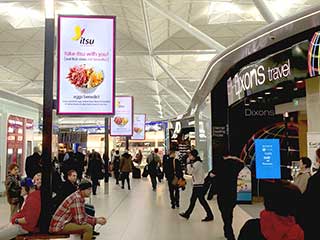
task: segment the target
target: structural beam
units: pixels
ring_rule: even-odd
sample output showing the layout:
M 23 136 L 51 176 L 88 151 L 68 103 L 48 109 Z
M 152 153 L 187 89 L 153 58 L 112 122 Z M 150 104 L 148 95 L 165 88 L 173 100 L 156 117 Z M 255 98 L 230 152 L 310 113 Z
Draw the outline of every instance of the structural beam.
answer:
M 164 97 L 163 96 L 162 100 L 171 110 L 175 115 L 178 115 L 178 112 L 168 103 Z
M 187 103 L 175 93 L 167 87 L 164 85 L 159 81 L 156 82 L 166 91 L 166 92 L 177 100 L 186 108 L 189 106 L 189 103 Z
M 219 52 L 224 51 L 225 47 L 204 33 L 190 24 L 180 17 L 176 15 L 172 12 L 166 9 L 162 8 L 159 4 L 152 0 L 142 0 L 145 2 L 151 7 L 162 15 L 170 20 L 179 26 L 192 35 L 212 49 L 216 49 Z
M 260 13 L 266 21 L 267 23 L 271 23 L 279 19 L 278 18 L 278 17 L 270 11 L 270 10 L 264 0 L 253 0 L 253 1 L 255 4 Z
M 191 100 L 192 97 L 191 96 L 189 93 L 182 85 L 174 76 L 160 61 L 160 59 L 156 56 L 153 57 L 154 59 L 161 68 L 169 77 L 183 92 L 188 99 Z

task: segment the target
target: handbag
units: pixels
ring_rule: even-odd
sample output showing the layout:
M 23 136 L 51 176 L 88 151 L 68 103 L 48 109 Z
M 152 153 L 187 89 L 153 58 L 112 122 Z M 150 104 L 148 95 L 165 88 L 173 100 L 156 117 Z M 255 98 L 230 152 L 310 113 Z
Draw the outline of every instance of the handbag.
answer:
M 185 187 L 187 183 L 185 179 L 184 178 L 180 178 L 179 180 L 178 178 L 177 186 L 180 188 L 184 188 Z
M 148 172 L 148 165 L 146 165 L 143 170 L 142 177 L 147 177 L 149 173 Z

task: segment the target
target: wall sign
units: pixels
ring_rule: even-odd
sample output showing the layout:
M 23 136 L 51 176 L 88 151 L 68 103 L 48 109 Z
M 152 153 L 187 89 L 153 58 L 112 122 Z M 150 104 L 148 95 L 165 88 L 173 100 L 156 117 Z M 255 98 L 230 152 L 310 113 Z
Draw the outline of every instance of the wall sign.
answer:
M 272 88 L 285 81 L 294 81 L 308 78 L 307 63 L 307 54 L 309 41 L 304 41 L 289 48 L 252 63 L 242 68 L 234 75 L 227 80 L 228 104 L 229 106 L 241 99 L 252 94 Z
M 114 101 L 115 71 L 115 17 L 111 16 L 73 16 L 59 15 L 58 20 L 58 103 L 57 114 L 82 115 L 99 115 L 114 114 Z
M 132 136 L 133 134 L 133 97 L 131 96 L 117 96 L 115 100 L 115 116 L 111 118 L 111 122 L 110 127 L 111 136 Z
M 256 162 L 256 178 L 259 179 L 279 179 L 281 178 L 280 167 L 280 144 L 279 139 L 255 139 L 254 142 L 255 146 Z
M 145 138 L 145 125 L 146 115 L 144 114 L 134 114 L 133 129 L 133 134 L 131 139 L 136 140 L 144 140 Z

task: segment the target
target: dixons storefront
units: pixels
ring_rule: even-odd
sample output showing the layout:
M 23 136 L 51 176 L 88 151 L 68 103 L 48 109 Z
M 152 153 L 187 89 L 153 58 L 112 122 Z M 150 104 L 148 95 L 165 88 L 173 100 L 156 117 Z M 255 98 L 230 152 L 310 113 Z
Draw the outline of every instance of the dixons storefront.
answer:
M 219 63 L 213 60 L 207 71 L 206 76 L 199 88 L 190 108 L 191 113 L 206 100 L 202 96 L 211 95 L 211 106 L 212 142 L 213 162 L 217 161 L 223 150 L 228 149 L 232 155 L 239 156 L 246 161 L 247 167 L 239 174 L 238 189 L 238 201 L 251 201 L 251 192 L 255 195 L 259 195 L 259 189 L 256 179 L 274 179 L 278 178 L 291 179 L 295 173 L 295 168 L 300 157 L 307 156 L 315 161 L 314 150 L 320 146 L 320 126 L 318 122 L 320 115 L 320 80 L 319 76 L 320 62 L 320 20 L 319 9 L 285 19 L 281 22 L 266 27 L 250 39 L 245 39 L 220 57 Z M 204 93 L 209 86 L 212 90 L 208 93 Z M 199 110 L 195 110 L 195 115 L 199 114 Z M 222 66 L 229 62 L 229 67 Z

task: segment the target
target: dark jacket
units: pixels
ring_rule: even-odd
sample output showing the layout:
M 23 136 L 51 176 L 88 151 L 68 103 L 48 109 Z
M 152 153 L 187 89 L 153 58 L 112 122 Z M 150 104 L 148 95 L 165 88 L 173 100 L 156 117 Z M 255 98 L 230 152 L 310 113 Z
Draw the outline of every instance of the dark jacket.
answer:
M 303 228 L 305 233 L 305 240 L 314 239 L 313 236 L 317 236 L 318 234 L 318 225 L 317 221 L 314 221 L 314 216 L 320 216 L 320 211 L 319 207 L 317 207 L 320 201 L 320 170 L 318 170 L 314 175 L 309 178 L 307 186 L 305 191 L 302 196 L 302 203 L 299 205 L 303 207 L 301 207 L 298 215 L 298 220 L 300 224 Z
M 266 240 L 262 234 L 261 232 L 260 223 L 260 219 L 249 219 L 243 226 L 240 231 L 238 238 L 238 240 Z
M 28 178 L 33 178 L 36 173 L 41 172 L 41 157 L 39 153 L 36 152 L 26 158 L 25 170 Z
M 72 184 L 69 180 L 65 180 L 67 181 L 63 182 L 60 190 L 57 194 L 54 200 L 55 206 L 56 204 L 56 208 L 71 194 L 77 190 L 77 186 L 76 184 Z
M 77 169 L 75 169 L 77 172 L 79 178 L 82 174 L 84 170 L 84 162 L 85 156 L 84 154 L 80 152 L 76 152 L 75 154 L 76 164 Z
M 120 159 L 120 171 L 123 172 L 132 172 L 132 158 L 130 154 L 126 153 L 122 155 Z
M 92 179 L 102 179 L 103 177 L 102 169 L 104 169 L 104 168 L 101 157 L 99 153 L 95 152 L 91 157 L 88 164 L 88 174 L 91 178 Z
M 182 178 L 183 176 L 183 174 L 180 161 L 177 159 L 176 159 L 169 157 L 164 157 L 163 160 L 163 171 L 165 175 L 165 177 L 169 180 L 167 181 L 171 181 L 174 177 L 175 176 L 179 178 Z M 175 169 L 174 171 L 173 161 L 175 161 Z
M 18 204 L 20 199 L 21 188 L 19 182 L 18 177 L 15 176 L 11 174 L 8 174 L 5 184 L 6 185 L 6 189 L 7 199 L 9 204 Z
M 235 160 L 229 157 L 228 159 L 221 158 L 217 164 L 215 171 L 216 171 L 216 176 L 217 192 L 218 198 L 222 199 L 231 203 L 236 203 L 237 193 L 237 181 L 239 172 L 243 169 L 244 165 L 245 164 L 237 160 Z

